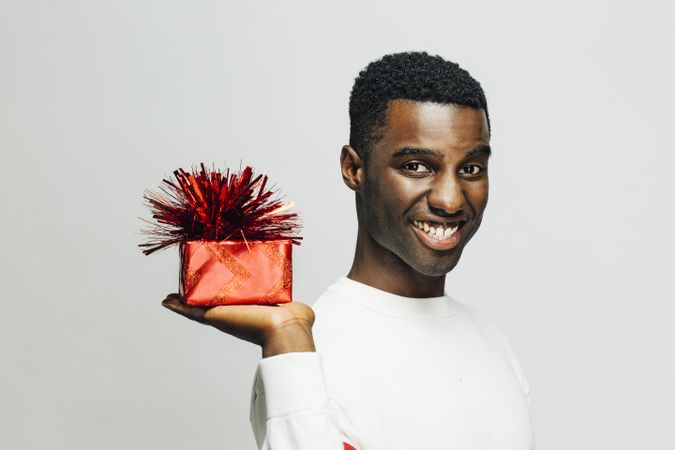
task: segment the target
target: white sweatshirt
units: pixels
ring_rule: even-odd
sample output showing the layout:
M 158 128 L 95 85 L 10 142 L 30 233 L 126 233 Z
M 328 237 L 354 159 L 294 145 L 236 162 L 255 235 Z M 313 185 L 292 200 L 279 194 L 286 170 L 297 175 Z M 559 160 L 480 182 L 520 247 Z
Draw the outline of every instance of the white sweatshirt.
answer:
M 529 386 L 505 337 L 496 325 L 474 309 L 447 296 L 432 298 L 407 298 L 388 293 L 344 277 L 332 284 L 313 306 L 316 316 L 313 331 L 317 352 L 288 353 L 262 359 L 257 368 L 251 399 L 251 422 L 259 449 L 272 450 L 340 450 L 354 448 L 360 450 L 528 450 L 534 448 L 529 405 Z

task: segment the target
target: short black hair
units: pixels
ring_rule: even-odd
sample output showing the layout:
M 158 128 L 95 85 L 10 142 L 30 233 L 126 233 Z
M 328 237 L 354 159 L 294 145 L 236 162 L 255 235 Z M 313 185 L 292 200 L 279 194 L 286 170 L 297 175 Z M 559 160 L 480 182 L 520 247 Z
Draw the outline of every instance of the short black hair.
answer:
M 389 101 L 399 99 L 446 104 L 454 104 L 484 109 L 490 126 L 487 104 L 483 90 L 479 82 L 457 64 L 446 60 L 437 55 L 433 56 L 425 52 L 404 52 L 386 55 L 380 59 L 372 62 L 358 74 L 351 92 L 349 104 L 350 128 L 350 145 L 358 152 L 361 157 L 367 160 L 372 147 L 382 136 L 382 128 L 386 123 L 386 115 Z

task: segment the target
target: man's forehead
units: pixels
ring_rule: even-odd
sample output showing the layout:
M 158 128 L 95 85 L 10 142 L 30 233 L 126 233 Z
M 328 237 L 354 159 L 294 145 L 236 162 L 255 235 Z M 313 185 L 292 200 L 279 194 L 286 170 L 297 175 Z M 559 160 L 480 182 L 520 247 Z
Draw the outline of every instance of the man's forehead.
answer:
M 489 131 L 485 111 L 481 109 L 453 104 L 444 104 L 432 102 L 425 102 L 397 99 L 389 102 L 387 113 L 387 122 L 383 132 L 383 140 L 404 141 L 416 142 L 433 141 L 444 142 L 450 145 L 460 145 L 465 142 L 469 145 L 478 142 L 489 143 Z

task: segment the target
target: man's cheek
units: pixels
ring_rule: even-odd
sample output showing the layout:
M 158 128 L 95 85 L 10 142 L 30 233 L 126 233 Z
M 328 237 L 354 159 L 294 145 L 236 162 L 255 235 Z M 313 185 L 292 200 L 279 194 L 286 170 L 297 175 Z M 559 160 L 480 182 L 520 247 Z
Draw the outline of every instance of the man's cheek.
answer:
M 469 194 L 470 204 L 476 209 L 476 213 L 480 215 L 487 205 L 488 199 L 488 187 L 487 183 L 485 183 L 472 189 Z

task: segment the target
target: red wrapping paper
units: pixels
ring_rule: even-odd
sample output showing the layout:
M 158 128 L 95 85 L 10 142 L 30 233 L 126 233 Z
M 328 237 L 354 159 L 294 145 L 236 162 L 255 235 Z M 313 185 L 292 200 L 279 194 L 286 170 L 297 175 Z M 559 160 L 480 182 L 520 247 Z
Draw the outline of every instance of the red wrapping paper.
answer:
M 251 241 L 187 241 L 180 245 L 181 264 L 180 269 L 180 291 L 189 305 L 210 306 L 240 304 L 268 304 L 287 303 L 292 300 L 292 240 Z

